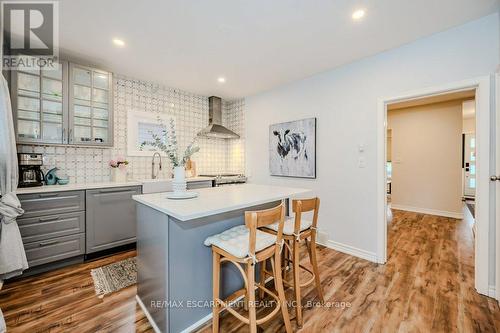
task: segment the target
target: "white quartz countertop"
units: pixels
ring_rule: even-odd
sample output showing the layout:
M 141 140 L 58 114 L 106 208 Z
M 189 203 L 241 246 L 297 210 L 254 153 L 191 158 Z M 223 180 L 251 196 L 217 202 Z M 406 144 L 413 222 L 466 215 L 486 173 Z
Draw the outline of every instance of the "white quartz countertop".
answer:
M 200 194 L 197 198 L 181 200 L 175 199 L 166 199 L 166 192 L 132 196 L 134 200 L 182 221 L 190 220 L 222 213 L 258 205 L 270 202 L 306 194 L 311 191 L 308 189 L 284 187 L 267 185 L 247 184 L 200 189 L 194 190 Z
M 138 181 L 128 181 L 126 182 L 110 182 L 88 183 L 71 184 L 63 185 L 47 185 L 35 187 L 19 188 L 16 190 L 16 194 L 32 194 L 50 192 L 70 191 L 79 190 L 95 189 L 106 188 L 121 187 L 134 186 L 142 186 L 142 182 Z
M 107 188 L 119 187 L 136 186 L 141 186 L 147 182 L 172 181 L 172 179 L 157 179 L 153 180 L 149 179 L 150 180 L 132 180 L 124 182 L 107 182 L 85 183 L 61 185 L 47 185 L 34 187 L 22 188 L 18 188 L 16 191 L 17 194 L 31 194 L 51 192 L 69 191 L 82 190 L 94 189 Z M 187 182 L 193 182 L 210 181 L 214 179 L 210 177 L 191 177 L 186 179 Z

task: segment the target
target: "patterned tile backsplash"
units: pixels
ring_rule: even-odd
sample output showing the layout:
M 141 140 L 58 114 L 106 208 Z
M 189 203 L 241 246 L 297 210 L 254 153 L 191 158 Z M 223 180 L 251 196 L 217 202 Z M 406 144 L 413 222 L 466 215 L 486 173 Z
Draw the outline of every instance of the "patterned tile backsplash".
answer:
M 44 172 L 55 166 L 68 175 L 71 183 L 87 183 L 108 181 L 112 178 L 108 164 L 109 160 L 118 156 L 124 156 L 129 160 L 128 173 L 128 179 L 146 179 L 151 178 L 151 157 L 127 156 L 127 114 L 129 110 L 175 115 L 176 121 L 176 129 L 179 143 L 182 151 L 201 129 L 208 125 L 208 97 L 198 95 L 148 82 L 137 80 L 115 75 L 114 80 L 114 148 L 97 148 L 62 146 L 20 145 L 17 151 L 30 153 L 32 152 L 44 154 Z M 236 140 L 230 140 L 207 138 L 197 138 L 200 150 L 192 159 L 196 162 L 197 174 L 226 172 L 244 173 L 244 149 L 245 145 L 244 130 L 244 99 L 224 101 L 222 123 L 242 137 Z M 171 168 L 168 162 L 163 157 L 163 170 L 159 173 L 159 178 L 171 178 Z

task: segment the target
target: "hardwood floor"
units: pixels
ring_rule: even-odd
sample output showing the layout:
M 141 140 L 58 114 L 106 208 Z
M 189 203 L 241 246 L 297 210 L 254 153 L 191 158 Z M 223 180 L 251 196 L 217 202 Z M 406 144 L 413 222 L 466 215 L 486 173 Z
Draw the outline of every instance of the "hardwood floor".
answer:
M 470 213 L 464 220 L 460 220 L 393 210 L 388 235 L 388 261 L 386 265 L 379 265 L 322 247 L 318 250 L 320 273 L 326 301 L 331 302 L 329 307 L 314 307 L 304 308 L 304 326 L 300 330 L 292 320 L 293 329 L 299 332 L 494 332 L 500 331 L 500 308 L 494 299 L 479 295 L 474 289 L 473 244 Z M 221 332 L 247 332 L 247 327 L 226 313 L 221 318 Z M 266 332 L 284 331 L 282 321 L 278 318 L 261 327 Z M 317 296 L 312 285 L 304 289 L 304 304 L 317 301 Z M 199 331 L 205 333 L 211 332 L 211 326 L 207 325 Z M 350 307 L 342 307 L 336 302 L 345 302 Z M 308 265 L 307 260 L 303 260 L 304 265 Z M 290 289 L 287 294 L 291 300 Z M 307 279 L 305 273 L 302 278 Z
M 71 266 L 51 272 L 5 284 L 0 293 L 0 307 L 4 314 L 9 333 L 22 332 L 146 332 L 154 332 L 144 314 L 135 302 L 136 286 L 131 286 L 113 294 L 107 295 L 103 298 L 98 298 L 95 294 L 93 282 L 90 273 L 90 269 L 135 256 L 135 251 L 130 251 L 83 264 Z
M 294 330 L 302 332 L 455 332 L 491 332 L 500 331 L 500 310 L 495 300 L 476 293 L 473 286 L 474 267 L 473 244 L 470 219 L 459 220 L 393 210 L 392 220 L 389 226 L 388 264 L 379 265 L 322 247 L 318 251 L 318 258 L 325 299 L 331 307 L 304 307 L 304 327 L 300 331 L 292 320 Z M 5 315 L 9 332 L 152 332 L 151 327 L 135 301 L 135 286 L 130 287 L 101 299 L 95 296 L 89 269 L 136 255 L 133 250 L 125 253 L 6 284 L 0 292 L 0 307 Z M 225 313 L 221 317 L 221 332 L 248 332 L 247 326 Z M 283 322 L 277 317 L 261 327 L 264 332 L 284 332 Z M 311 286 L 303 289 L 303 304 L 318 301 L 315 289 Z M 211 325 L 206 325 L 199 332 L 211 332 Z M 260 309 L 261 314 L 271 309 Z M 306 257 L 303 263 L 309 267 Z

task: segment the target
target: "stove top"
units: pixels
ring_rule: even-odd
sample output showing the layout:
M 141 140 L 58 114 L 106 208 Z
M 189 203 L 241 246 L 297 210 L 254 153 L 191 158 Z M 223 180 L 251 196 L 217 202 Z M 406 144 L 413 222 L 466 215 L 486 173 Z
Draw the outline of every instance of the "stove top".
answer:
M 216 186 L 230 184 L 234 184 L 245 183 L 247 179 L 245 175 L 241 174 L 229 173 L 221 173 L 219 174 L 201 174 L 198 176 L 205 177 L 214 177 L 215 179 L 214 181 Z

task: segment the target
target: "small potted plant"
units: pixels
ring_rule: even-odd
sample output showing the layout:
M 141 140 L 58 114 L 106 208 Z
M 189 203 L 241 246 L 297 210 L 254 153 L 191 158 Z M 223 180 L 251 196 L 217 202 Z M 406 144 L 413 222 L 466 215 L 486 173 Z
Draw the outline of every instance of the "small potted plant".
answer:
M 195 145 L 195 139 L 190 143 L 182 155 L 179 155 L 178 141 L 177 140 L 174 120 L 171 118 L 169 125 L 169 129 L 164 128 L 161 133 L 161 135 L 159 135 L 150 131 L 152 137 L 152 141 L 146 141 L 141 144 L 141 151 L 146 145 L 154 147 L 166 154 L 173 166 L 174 181 L 173 182 L 173 189 L 175 192 L 186 191 L 185 166 L 192 155 L 199 151 L 199 147 Z M 160 124 L 164 125 L 159 119 Z
M 112 169 L 112 180 L 115 182 L 126 182 L 127 180 L 127 172 L 126 168 L 129 163 L 125 158 L 121 157 L 117 157 L 116 160 L 111 160 L 109 161 L 109 165 Z

